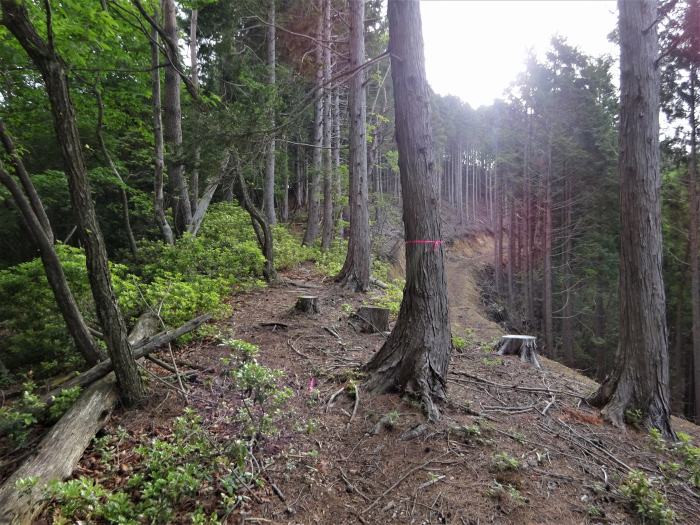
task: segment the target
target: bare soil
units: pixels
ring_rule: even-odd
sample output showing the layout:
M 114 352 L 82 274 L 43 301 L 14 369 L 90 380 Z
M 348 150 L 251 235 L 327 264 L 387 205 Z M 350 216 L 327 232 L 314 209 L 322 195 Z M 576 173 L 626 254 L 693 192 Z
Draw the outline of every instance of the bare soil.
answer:
M 637 523 L 614 488 L 630 468 L 641 469 L 651 476 L 660 476 L 658 465 L 669 458 L 652 450 L 647 433 L 633 429 L 621 430 L 608 425 L 582 400 L 597 386 L 592 381 L 545 358 L 539 371 L 511 357 L 494 357 L 490 342 L 504 332 L 482 312 L 476 274 L 493 252 L 487 235 L 453 242 L 448 251 L 447 266 L 452 324 L 456 334 L 469 336 L 468 349 L 453 354 L 449 376 L 449 400 L 439 424 L 427 426 L 411 440 L 401 436 L 426 422 L 416 402 L 393 395 L 369 395 L 362 390 L 359 368 L 383 344 L 383 334 L 358 334 L 349 321 L 348 311 L 361 305 L 366 298 L 339 288 L 308 264 L 284 274 L 289 283 L 233 297 L 234 315 L 218 324 L 220 330 L 259 345 L 262 364 L 285 371 L 285 382 L 295 392 L 276 438 L 267 440 L 256 454 L 267 462 L 265 483 L 248 502 L 228 519 L 228 523 L 290 523 L 294 524 L 387 523 L 526 524 Z M 229 351 L 207 340 L 178 349 L 179 362 L 194 365 L 187 402 L 204 417 L 204 426 L 224 440 L 236 438 L 231 395 L 216 387 L 221 360 Z M 179 394 L 152 381 L 152 398 L 144 408 L 114 415 L 107 431 L 123 426 L 135 439 L 169 433 L 171 419 L 186 406 Z M 680 523 L 699 523 L 700 494 L 679 482 L 666 492 Z M 295 312 L 293 307 L 298 295 L 318 295 L 321 313 L 309 315 Z M 105 480 L 90 449 L 74 475 L 87 474 Z M 497 466 L 500 453 L 517 459 L 518 466 L 510 471 Z M 392 412 L 395 425 L 372 433 L 377 421 Z M 697 426 L 678 420 L 675 427 L 700 438 Z M 352 379 L 360 383 L 357 404 L 347 388 Z M 333 404 L 328 401 L 341 389 Z M 123 450 L 126 461 L 131 451 Z

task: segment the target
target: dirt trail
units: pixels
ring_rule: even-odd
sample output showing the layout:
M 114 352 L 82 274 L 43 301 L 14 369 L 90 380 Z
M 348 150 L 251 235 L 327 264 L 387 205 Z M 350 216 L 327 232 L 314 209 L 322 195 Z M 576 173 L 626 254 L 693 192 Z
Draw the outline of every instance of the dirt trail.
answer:
M 425 422 L 420 406 L 413 400 L 392 394 L 376 395 L 363 391 L 359 366 L 383 345 L 382 334 L 358 334 L 348 321 L 348 312 L 366 301 L 366 296 L 341 290 L 307 264 L 284 276 L 305 286 L 272 287 L 233 297 L 234 316 L 217 324 L 217 330 L 260 346 L 259 362 L 284 372 L 285 384 L 295 392 L 278 425 L 279 435 L 263 439 L 256 454 L 267 462 L 265 478 L 274 482 L 278 495 L 267 482 L 255 490 L 255 497 L 247 497 L 225 523 L 334 524 L 358 523 L 365 524 L 525 524 L 636 523 L 614 490 L 629 466 L 658 475 L 658 464 L 672 460 L 668 454 L 655 452 L 646 433 L 631 429 L 624 433 L 602 422 L 598 413 L 580 401 L 591 392 L 591 381 L 583 381 L 573 371 L 544 360 L 541 371 L 520 363 L 519 359 L 494 357 L 483 343 L 502 332 L 481 313 L 476 271 L 487 262 L 492 248 L 487 237 L 452 242 L 447 254 L 448 284 L 455 332 L 474 328 L 473 345 L 452 357 L 448 379 L 449 402 L 442 407 L 442 421 L 424 428 L 417 438 L 404 440 L 400 437 Z M 234 416 L 241 403 L 241 394 L 221 388 L 220 359 L 231 351 L 211 339 L 179 349 L 179 358 L 197 366 L 190 389 L 190 404 L 203 418 L 203 426 L 222 441 L 241 435 Z M 154 383 L 150 406 L 114 417 L 109 429 L 122 425 L 136 443 L 169 431 L 172 417 L 183 410 L 181 399 Z M 696 523 L 700 510 L 700 494 L 678 484 L 667 495 L 681 523 Z M 318 294 L 321 313 L 312 315 L 294 313 L 293 306 L 298 295 Z M 78 472 L 89 472 L 97 478 L 114 477 L 113 473 L 97 472 L 89 450 Z M 380 419 L 393 414 L 393 425 L 372 432 Z M 206 511 L 214 508 L 216 493 L 200 501 Z M 700 438 L 697 427 L 686 423 L 683 429 Z M 360 386 L 357 407 L 351 394 L 355 384 Z
M 478 276 L 485 265 L 490 263 L 493 257 L 493 240 L 490 236 L 482 234 L 473 236 L 468 239 L 457 239 L 447 248 L 445 262 L 451 323 L 454 335 L 463 336 L 467 333 L 472 332 L 478 341 L 489 341 L 503 334 L 503 329 L 497 324 L 487 318 L 481 304 L 481 296 L 477 281 Z

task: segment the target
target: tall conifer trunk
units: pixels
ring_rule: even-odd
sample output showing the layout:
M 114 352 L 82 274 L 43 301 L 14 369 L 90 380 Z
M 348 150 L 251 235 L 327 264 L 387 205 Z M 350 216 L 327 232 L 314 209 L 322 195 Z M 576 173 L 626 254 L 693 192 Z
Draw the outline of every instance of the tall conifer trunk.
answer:
M 272 132 L 266 153 L 265 181 L 263 195 L 263 209 L 267 222 L 271 225 L 275 225 L 276 221 L 274 193 L 275 195 L 275 153 L 276 145 L 274 132 Z M 269 0 L 267 35 L 267 56 L 268 78 L 269 85 L 274 89 L 276 88 L 276 19 L 275 0 Z M 270 110 L 270 128 L 274 128 L 275 124 L 275 111 L 272 107 Z
M 360 71 L 351 78 L 350 93 L 350 188 L 349 196 L 350 216 L 350 233 L 345 263 L 337 279 L 342 284 L 357 291 L 365 291 L 369 288 L 370 270 L 370 248 L 368 194 L 366 123 L 366 91 L 364 81 L 365 75 Z M 350 20 L 350 45 L 351 67 L 355 68 L 365 62 L 364 21 L 364 0 L 349 0 Z
M 619 15 L 621 86 L 619 153 L 618 165 L 620 180 L 620 338 L 614 368 L 591 400 L 594 405 L 603 407 L 602 412 L 615 425 L 623 425 L 626 409 L 641 410 L 645 426 L 658 428 L 666 435 L 672 435 L 669 404 L 667 331 L 665 313 L 665 293 L 662 274 L 662 248 L 659 150 L 659 74 L 655 64 L 658 54 L 657 29 L 657 2 L 653 0 L 618 1 Z
M 395 99 L 395 124 L 401 182 L 406 246 L 406 284 L 397 322 L 388 339 L 365 367 L 370 373 L 367 386 L 376 391 L 398 390 L 412 393 L 420 398 L 429 419 L 434 420 L 440 416 L 434 401 L 445 399 L 447 370 L 450 358 L 451 342 L 438 198 L 433 181 L 434 166 L 430 109 L 430 94 L 425 74 L 423 43 L 419 2 L 415 0 L 388 0 L 388 12 L 392 76 Z

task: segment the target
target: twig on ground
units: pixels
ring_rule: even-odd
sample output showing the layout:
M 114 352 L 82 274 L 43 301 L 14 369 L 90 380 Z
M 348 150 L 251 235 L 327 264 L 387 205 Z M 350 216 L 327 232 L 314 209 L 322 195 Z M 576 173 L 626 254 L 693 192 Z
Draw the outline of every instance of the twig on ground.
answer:
M 301 357 L 308 359 L 306 360 L 311 360 L 311 358 L 307 355 L 303 353 L 296 349 L 290 338 L 290 340 L 287 341 L 287 345 L 298 355 Z
M 431 463 L 436 460 L 445 456 L 450 453 L 447 452 L 437 457 L 432 458 L 421 464 L 414 467 L 410 469 L 405 473 L 392 485 L 383 492 L 379 497 L 374 500 L 374 502 L 362 511 L 361 514 L 365 514 L 380 502 L 383 497 L 384 497 L 397 487 L 401 482 L 405 480 L 408 476 L 417 471 L 424 468 Z
M 350 419 L 349 423 L 353 423 L 352 422 L 356 415 L 359 403 L 359 385 L 355 384 L 355 400 L 353 410 Z
M 343 386 L 337 391 L 331 395 L 327 403 L 326 407 L 325 412 L 328 413 L 332 405 L 334 400 L 345 390 L 345 386 Z

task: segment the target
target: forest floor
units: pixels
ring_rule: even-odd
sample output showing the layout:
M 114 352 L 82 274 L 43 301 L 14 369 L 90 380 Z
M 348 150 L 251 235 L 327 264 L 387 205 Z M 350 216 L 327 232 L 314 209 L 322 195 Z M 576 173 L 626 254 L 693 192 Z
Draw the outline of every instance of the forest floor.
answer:
M 284 371 L 284 383 L 294 391 L 275 438 L 267 438 L 259 452 L 268 482 L 255 489 L 243 506 L 228 517 L 227 523 L 297 523 L 301 524 L 380 523 L 549 523 L 633 523 L 638 522 L 616 488 L 630 469 L 639 469 L 651 476 L 661 476 L 660 463 L 672 461 L 671 453 L 655 451 L 647 432 L 633 429 L 622 431 L 607 424 L 581 400 L 595 388 L 595 382 L 543 357 L 540 370 L 511 357 L 495 357 L 492 352 L 493 340 L 503 334 L 503 328 L 488 319 L 481 304 L 478 276 L 492 256 L 492 241 L 486 233 L 455 240 L 447 248 L 447 271 L 453 332 L 467 340 L 466 348 L 453 354 L 449 374 L 449 401 L 443 408 L 443 419 L 412 440 L 403 435 L 425 421 L 418 405 L 395 395 L 370 395 L 364 392 L 358 370 L 383 343 L 385 335 L 357 333 L 348 316 L 368 297 L 343 290 L 308 264 L 285 273 L 286 284 L 232 297 L 233 316 L 219 323 L 219 330 L 260 346 L 259 363 Z M 187 402 L 172 389 L 151 381 L 151 399 L 142 409 L 114 413 L 106 432 L 125 428 L 133 444 L 171 432 L 172 420 L 187 405 L 197 410 L 209 432 L 224 440 L 236 438 L 236 426 L 231 421 L 237 401 L 234 394 L 220 385 L 220 362 L 231 350 L 207 339 L 178 349 L 176 358 L 197 368 L 188 382 Z M 665 493 L 680 523 L 699 523 L 700 493 L 679 481 L 667 483 Z M 91 447 L 74 473 L 105 481 L 124 474 L 103 472 Z M 298 295 L 318 295 L 321 313 L 309 315 L 293 311 Z M 674 426 L 700 440 L 698 427 L 677 419 Z M 116 461 L 127 463 L 134 454 L 128 439 Z M 359 386 L 357 399 L 349 393 L 353 379 Z M 391 425 L 376 425 L 384 417 Z M 166 374 L 154 366 L 153 374 Z

